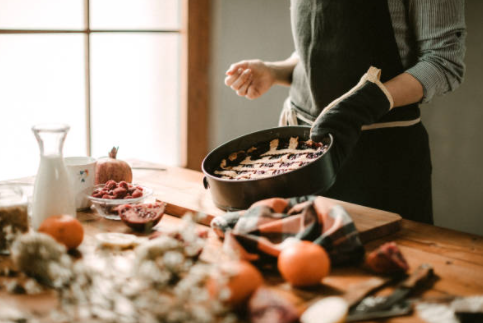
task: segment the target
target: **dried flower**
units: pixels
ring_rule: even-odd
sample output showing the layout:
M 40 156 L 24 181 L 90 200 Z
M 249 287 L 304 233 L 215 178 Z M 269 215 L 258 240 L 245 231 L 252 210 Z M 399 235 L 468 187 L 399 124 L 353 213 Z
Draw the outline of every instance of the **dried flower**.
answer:
M 133 252 L 127 251 L 114 253 L 100 250 L 95 254 L 89 254 L 73 263 L 62 246 L 42 234 L 28 234 L 17 241 L 15 247 L 15 256 L 20 269 L 43 281 L 47 281 L 57 290 L 60 307 L 49 316 L 52 322 L 70 322 L 83 321 L 131 323 L 182 322 L 207 323 L 217 321 L 229 323 L 236 321 L 236 317 L 225 308 L 222 302 L 210 296 L 205 284 L 212 275 L 214 265 L 204 263 L 197 259 L 207 240 L 200 235 L 192 216 L 184 218 L 181 226 L 174 231 L 155 239 L 142 242 Z M 219 276 L 220 281 L 227 280 L 223 276 Z M 32 266 L 39 267 L 32 270 Z
M 15 241 L 12 248 L 12 257 L 17 268 L 26 274 L 36 279 L 40 282 L 46 284 L 59 288 L 66 284 L 72 275 L 71 269 L 72 263 L 70 257 L 66 254 L 66 250 L 64 246 L 58 243 L 51 237 L 45 234 L 33 232 L 18 237 Z

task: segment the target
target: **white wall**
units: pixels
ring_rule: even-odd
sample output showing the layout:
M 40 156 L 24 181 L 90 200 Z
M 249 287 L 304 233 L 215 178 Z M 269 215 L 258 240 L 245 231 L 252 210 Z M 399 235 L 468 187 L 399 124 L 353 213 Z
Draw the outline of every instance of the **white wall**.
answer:
M 277 126 L 278 117 L 283 101 L 288 96 L 288 88 L 280 87 L 273 88 L 263 96 L 256 100 L 251 101 L 237 96 L 235 92 L 224 85 L 225 72 L 232 63 L 245 59 L 280 60 L 287 58 L 293 51 L 293 45 L 290 27 L 289 0 L 214 0 L 213 5 L 213 21 L 211 83 L 211 95 L 210 136 L 209 143 L 212 148 L 228 140 L 253 131 Z
M 467 71 L 465 82 L 458 91 L 437 99 L 430 104 L 422 106 L 423 118 L 431 138 L 433 165 L 433 202 L 436 225 L 483 235 L 483 40 L 483 21 L 480 16 L 483 11 L 483 0 L 468 0 L 466 9 L 468 30 Z M 259 99 L 251 101 L 239 97 L 230 89 L 223 84 L 224 73 L 230 64 L 242 59 L 257 58 L 265 60 L 277 60 L 287 58 L 293 50 L 293 46 L 289 15 L 289 0 L 214 0 L 213 5 L 213 29 L 211 79 L 210 149 L 232 138 L 260 129 L 276 126 L 282 103 L 288 93 L 288 89 L 279 87 L 274 89 Z
M 445 96 L 435 99 L 432 103 L 422 106 L 423 121 L 426 125 L 430 137 L 433 167 L 433 202 L 436 224 L 442 226 L 483 235 L 483 59 L 483 0 L 466 0 L 467 48 L 465 59 L 467 69 L 464 82 L 458 90 Z

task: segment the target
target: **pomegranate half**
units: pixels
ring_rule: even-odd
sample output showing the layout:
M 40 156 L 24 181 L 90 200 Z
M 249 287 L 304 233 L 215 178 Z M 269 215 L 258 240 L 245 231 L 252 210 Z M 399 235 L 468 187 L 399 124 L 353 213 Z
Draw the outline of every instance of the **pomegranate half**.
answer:
M 122 221 L 131 228 L 136 231 L 141 232 L 150 232 L 153 227 L 160 221 L 164 213 L 165 208 L 166 204 L 164 203 L 156 202 L 154 203 L 150 203 L 131 205 L 133 204 L 126 204 L 122 205 L 117 208 L 119 215 Z

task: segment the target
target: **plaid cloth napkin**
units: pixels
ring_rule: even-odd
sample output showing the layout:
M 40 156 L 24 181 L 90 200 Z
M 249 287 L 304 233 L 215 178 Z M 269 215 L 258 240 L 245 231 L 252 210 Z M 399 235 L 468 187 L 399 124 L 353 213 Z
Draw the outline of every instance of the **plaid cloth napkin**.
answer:
M 276 260 L 281 250 L 291 244 L 300 240 L 307 240 L 319 244 L 328 252 L 333 265 L 360 262 L 364 257 L 365 250 L 359 238 L 359 234 L 351 218 L 342 206 L 337 205 L 330 207 L 323 198 L 314 196 L 306 196 L 289 199 L 275 198 L 260 201 L 254 204 L 247 211 L 229 212 L 212 220 L 211 226 L 219 237 L 225 238 L 224 247 L 236 252 L 244 259 L 251 261 L 272 262 Z

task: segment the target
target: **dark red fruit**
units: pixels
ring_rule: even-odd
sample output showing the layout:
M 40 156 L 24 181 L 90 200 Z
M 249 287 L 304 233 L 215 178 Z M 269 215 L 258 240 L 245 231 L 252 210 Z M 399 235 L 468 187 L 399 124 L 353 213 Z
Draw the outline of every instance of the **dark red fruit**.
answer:
M 113 194 L 116 198 L 121 199 L 119 198 L 124 198 L 125 195 L 126 197 L 127 191 L 128 190 L 122 187 L 119 187 L 113 190 Z
M 140 186 L 135 186 L 131 184 L 124 181 L 117 183 L 111 179 L 102 187 L 95 189 L 92 195 L 93 197 L 107 199 L 119 199 L 134 198 L 138 198 L 143 196 L 143 188 Z
M 297 310 L 292 303 L 280 295 L 280 294 L 265 287 L 259 287 L 251 297 L 248 304 L 248 310 L 251 323 L 273 322 L 284 323 L 294 323 L 299 322 L 299 315 Z
M 121 181 L 120 183 L 119 181 L 118 187 L 121 187 L 126 189 L 126 191 L 129 187 L 129 184 L 125 181 Z
M 135 198 L 142 197 L 143 195 L 142 191 L 137 189 L 132 193 L 132 197 Z
M 106 182 L 104 188 L 110 190 L 115 189 L 117 185 L 115 181 L 113 180 L 108 180 L 110 181 Z
M 389 242 L 382 245 L 367 256 L 366 263 L 369 268 L 376 273 L 381 274 L 389 274 L 405 272 L 409 269 L 409 266 L 401 251 L 397 246 L 395 242 Z
M 97 198 L 101 198 L 103 195 L 103 193 L 101 192 L 97 192 L 97 191 L 93 193 L 92 196 Z
M 138 204 L 134 205 L 128 204 L 122 205 L 117 208 L 120 217 L 123 222 L 134 230 L 140 232 L 149 232 L 161 219 L 164 213 L 166 203 L 155 202 L 157 203 L 152 203 Z

